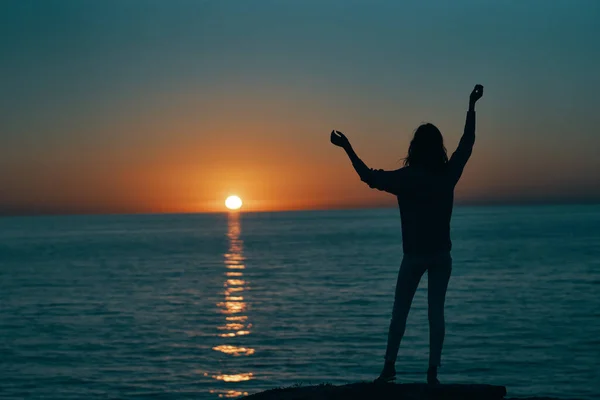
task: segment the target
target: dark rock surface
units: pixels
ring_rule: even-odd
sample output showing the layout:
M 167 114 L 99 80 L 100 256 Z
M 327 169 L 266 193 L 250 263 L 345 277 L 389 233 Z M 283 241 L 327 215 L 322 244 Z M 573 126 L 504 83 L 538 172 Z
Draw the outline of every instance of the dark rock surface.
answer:
M 350 400 L 356 399 L 381 400 L 393 399 L 398 400 L 512 400 L 504 397 L 507 392 L 505 386 L 500 386 L 480 384 L 443 384 L 432 386 L 423 383 L 387 384 L 377 384 L 369 382 L 362 382 L 337 386 L 329 384 L 323 384 L 311 386 L 297 386 L 273 389 L 243 397 L 240 399 L 249 400 Z M 559 400 L 539 397 L 540 398 L 517 399 L 513 400 Z

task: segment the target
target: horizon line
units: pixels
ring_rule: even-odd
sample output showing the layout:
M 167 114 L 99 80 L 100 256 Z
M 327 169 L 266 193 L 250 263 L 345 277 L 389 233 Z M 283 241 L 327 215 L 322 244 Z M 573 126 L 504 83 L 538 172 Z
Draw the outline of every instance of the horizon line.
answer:
M 21 217 L 40 217 L 49 216 L 53 217 L 66 216 L 121 216 L 166 215 L 195 215 L 228 214 L 251 214 L 274 213 L 282 213 L 326 211 L 353 211 L 387 209 L 398 209 L 398 205 L 384 205 L 356 206 L 321 207 L 297 209 L 298 208 L 270 210 L 238 210 L 204 211 L 142 211 L 138 212 L 132 211 L 116 211 L 112 212 L 100 211 L 96 212 L 92 211 L 84 211 L 80 212 L 63 210 L 34 212 L 30 211 L 4 211 L 0 210 L 0 218 Z M 486 202 L 482 201 L 474 202 L 459 202 L 455 203 L 454 208 L 472 208 L 499 207 L 523 207 L 527 206 L 532 207 L 557 206 L 585 206 L 600 205 L 600 199 L 588 199 L 584 200 L 560 201 L 510 201 Z

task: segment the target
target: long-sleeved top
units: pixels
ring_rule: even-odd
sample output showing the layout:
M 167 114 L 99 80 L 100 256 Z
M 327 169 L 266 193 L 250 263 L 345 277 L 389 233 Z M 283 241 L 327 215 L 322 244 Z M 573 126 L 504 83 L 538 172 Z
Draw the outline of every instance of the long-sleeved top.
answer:
M 401 217 L 403 248 L 404 254 L 431 254 L 449 252 L 453 246 L 450 237 L 450 224 L 453 206 L 454 194 L 454 189 L 472 152 L 475 139 L 475 111 L 468 111 L 463 135 L 456 150 L 441 171 L 428 171 L 417 167 L 407 166 L 394 171 L 370 170 L 363 179 L 370 187 L 396 195 L 400 211 Z

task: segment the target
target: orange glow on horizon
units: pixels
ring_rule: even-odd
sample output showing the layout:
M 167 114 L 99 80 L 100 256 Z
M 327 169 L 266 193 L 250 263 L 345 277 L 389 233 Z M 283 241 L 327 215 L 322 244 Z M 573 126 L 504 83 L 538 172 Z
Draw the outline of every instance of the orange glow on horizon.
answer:
M 175 100 L 182 107 L 136 115 L 125 113 L 107 126 L 81 122 L 83 130 L 94 138 L 108 137 L 108 133 L 141 140 L 133 153 L 129 147 L 115 147 L 113 141 L 101 142 L 72 141 L 68 146 L 50 149 L 42 156 L 34 152 L 5 157 L 3 171 L 11 171 L 0 178 L 3 197 L 0 201 L 0 213 L 220 213 L 229 212 L 222 202 L 234 193 L 244 201 L 239 212 L 249 212 L 388 207 L 397 207 L 395 197 L 370 189 L 357 177 L 345 155 L 328 142 L 331 127 L 338 127 L 348 135 L 359 155 L 370 168 L 391 170 L 401 167 L 400 159 L 405 156 L 414 130 L 424 118 L 432 117 L 442 130 L 449 155 L 456 149 L 464 121 L 464 109 L 445 117 L 443 108 L 437 111 L 412 108 L 381 114 L 377 122 L 377 133 L 372 134 L 372 127 L 362 122 L 374 116 L 361 109 L 336 109 L 335 102 L 339 97 L 323 93 L 317 98 L 306 98 L 302 106 L 293 112 L 282 101 L 288 94 L 272 86 L 262 97 L 249 93 L 241 94 L 232 88 L 219 99 L 203 102 L 190 92 L 174 93 Z M 482 133 L 456 192 L 456 202 L 478 202 L 544 198 L 600 196 L 596 178 L 588 172 L 596 170 L 595 143 L 592 139 L 582 139 L 579 151 L 565 151 L 553 141 L 540 142 L 535 135 L 521 137 L 517 145 L 514 140 L 501 140 L 506 127 L 483 115 L 478 120 L 478 133 Z M 535 162 L 529 154 L 542 154 L 554 163 Z M 197 110 L 198 102 L 206 106 L 199 116 Z M 290 126 L 290 116 L 298 123 Z M 88 151 L 93 142 L 95 151 Z M 507 156 L 514 161 L 506 164 Z
M 250 144 L 247 153 L 233 151 L 233 157 L 223 155 L 223 150 L 214 149 L 220 157 L 213 156 L 205 166 L 189 161 L 199 156 L 191 151 L 199 148 L 191 144 L 190 148 L 164 149 L 165 154 L 158 163 L 144 160 L 124 172 L 110 166 L 98 171 L 90 169 L 96 176 L 74 176 L 56 184 L 62 188 L 58 192 L 40 177 L 32 176 L 14 183 L 7 192 L 22 197 L 14 201 L 19 207 L 37 209 L 41 212 L 124 213 L 217 213 L 230 212 L 222 202 L 234 191 L 244 200 L 243 205 L 237 212 L 259 212 L 382 207 L 398 207 L 394 196 L 370 189 L 359 180 L 345 156 L 326 146 L 315 150 L 302 149 L 304 153 L 314 155 L 309 164 L 296 152 L 288 151 L 285 146 L 275 149 L 271 146 L 260 148 L 260 143 Z M 506 197 L 524 195 L 532 197 L 537 193 L 551 190 L 551 180 L 536 183 L 535 187 L 523 176 L 521 185 L 513 179 L 514 171 L 506 169 L 493 169 L 498 157 L 482 148 L 474 154 L 456 191 L 456 202 L 496 197 L 500 191 Z M 376 151 L 364 151 L 357 143 L 357 151 L 369 166 L 393 170 L 401 165 L 395 161 L 403 154 L 399 150 L 394 156 L 389 154 L 378 157 Z M 31 190 L 20 186 L 21 182 L 33 182 L 40 196 L 32 196 Z M 43 207 L 33 204 L 35 198 L 45 198 Z M 379 158 L 392 161 L 382 163 L 375 162 Z M 64 175 L 72 175 L 76 172 L 60 171 Z M 561 181 L 567 181 L 569 176 L 564 176 Z M 97 165 L 107 164 L 97 160 Z

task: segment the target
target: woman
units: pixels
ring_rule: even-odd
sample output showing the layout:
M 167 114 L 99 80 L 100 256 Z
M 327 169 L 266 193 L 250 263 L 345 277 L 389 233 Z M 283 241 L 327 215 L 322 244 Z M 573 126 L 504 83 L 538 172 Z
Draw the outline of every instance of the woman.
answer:
M 373 188 L 396 195 L 401 215 L 403 246 L 404 255 L 398 275 L 391 321 L 389 328 L 385 362 L 382 372 L 375 382 L 389 382 L 395 380 L 395 363 L 400 343 L 405 330 L 406 321 L 415 291 L 424 272 L 428 271 L 428 312 L 430 331 L 430 351 L 427 381 L 431 384 L 438 384 L 437 370 L 441 363 L 441 355 L 445 333 L 444 309 L 445 297 L 452 267 L 450 229 L 454 189 L 471 154 L 475 138 L 475 103 L 483 96 L 483 85 L 476 85 L 471 94 L 464 132 L 457 149 L 448 160 L 441 132 L 432 124 L 423 124 L 417 129 L 411 142 L 403 168 L 394 171 L 372 170 L 356 154 L 345 135 L 338 131 L 331 131 L 331 142 L 345 150 L 361 180 Z

